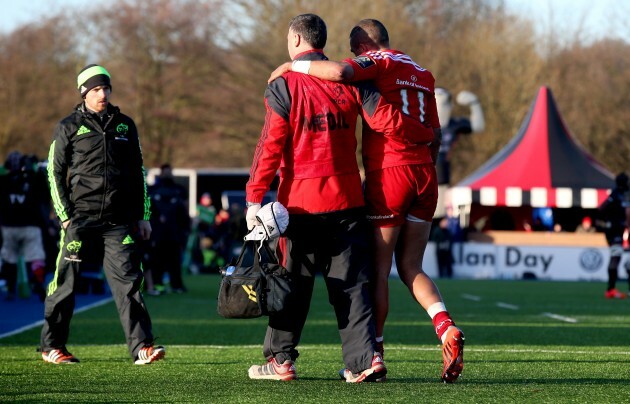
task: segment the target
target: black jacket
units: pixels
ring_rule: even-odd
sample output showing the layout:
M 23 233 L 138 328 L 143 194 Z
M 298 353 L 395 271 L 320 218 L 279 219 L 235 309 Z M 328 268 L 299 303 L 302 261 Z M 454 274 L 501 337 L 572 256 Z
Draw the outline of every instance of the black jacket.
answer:
M 54 208 L 61 222 L 74 217 L 104 220 L 119 224 L 124 224 L 139 220 L 150 220 L 150 202 L 147 193 L 141 149 L 135 124 L 131 118 L 121 113 L 118 107 L 109 104 L 103 120 L 88 111 L 83 104 L 79 104 L 72 113 L 57 124 L 49 153 L 48 174 Z
M 616 244 L 622 242 L 622 238 L 625 228 L 628 224 L 626 221 L 626 208 L 630 206 L 630 191 L 624 188 L 615 187 L 604 202 L 600 206 L 598 210 L 598 218 L 597 223 L 604 231 L 609 244 Z
M 186 203 L 187 195 L 185 188 L 179 185 L 171 178 L 158 178 L 155 185 L 148 189 L 151 200 L 152 214 L 151 220 L 152 236 L 152 241 L 169 242 L 184 244 L 186 240 L 190 227 L 190 219 Z

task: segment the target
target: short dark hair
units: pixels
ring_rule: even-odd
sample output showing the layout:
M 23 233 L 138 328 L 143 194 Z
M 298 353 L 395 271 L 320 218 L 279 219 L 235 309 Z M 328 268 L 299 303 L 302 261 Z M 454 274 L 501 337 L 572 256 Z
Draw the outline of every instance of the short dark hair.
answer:
M 375 19 L 363 19 L 357 23 L 355 27 L 351 30 L 350 39 L 351 44 L 355 44 L 372 42 L 380 47 L 389 48 L 389 37 L 388 32 L 384 25 L 379 21 Z
M 327 30 L 326 25 L 322 18 L 314 14 L 302 14 L 292 18 L 289 24 L 289 28 L 304 38 L 305 41 L 315 49 L 322 49 L 325 47 L 327 40 Z

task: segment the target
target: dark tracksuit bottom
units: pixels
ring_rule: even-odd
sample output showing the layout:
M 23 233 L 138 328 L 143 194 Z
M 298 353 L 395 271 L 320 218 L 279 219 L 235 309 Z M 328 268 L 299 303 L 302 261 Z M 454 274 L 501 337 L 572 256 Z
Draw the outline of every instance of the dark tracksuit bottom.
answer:
M 165 273 L 169 273 L 170 285 L 172 289 L 184 289 L 182 274 L 182 255 L 180 243 L 176 240 L 156 240 L 155 245 L 151 247 L 149 259 L 151 274 L 153 278 L 153 282 L 155 286 L 163 286 L 163 278 Z
M 610 251 L 610 258 L 607 270 L 608 274 L 608 278 L 607 291 L 616 288 L 616 284 L 618 279 L 618 268 L 623 255 L 623 236 L 624 228 L 620 227 L 605 232 L 605 234 Z M 630 271 L 627 270 L 628 276 L 628 281 L 630 286 Z
M 66 347 L 69 335 L 69 327 L 75 305 L 75 295 L 74 290 L 78 279 L 82 257 L 81 253 L 90 248 L 88 243 L 101 243 L 103 247 L 103 267 L 118 310 L 120 320 L 125 334 L 130 355 L 134 359 L 145 343 L 153 343 L 151 321 L 140 292 L 143 280 L 139 248 L 132 238 L 132 226 L 113 224 L 101 221 L 73 219 L 67 229 L 61 231 L 61 241 L 55 276 L 48 286 L 45 302 L 45 315 L 41 338 L 41 348 L 43 352 Z
M 365 370 L 371 366 L 373 355 L 374 326 L 372 314 L 372 307 L 369 295 L 369 236 L 371 232 L 363 209 L 352 209 L 333 213 L 314 215 L 295 214 L 290 216 L 289 225 L 280 243 L 286 243 L 286 248 L 280 245 L 282 253 L 286 255 L 284 264 L 295 280 L 293 299 L 285 310 L 270 316 L 263 349 L 263 353 L 268 360 L 274 357 L 280 364 L 288 359 L 295 360 L 299 355 L 297 348 L 310 306 L 316 273 L 321 272 L 327 287 L 329 300 L 335 311 L 339 333 L 341 338 L 343 359 L 346 367 L 355 373 Z

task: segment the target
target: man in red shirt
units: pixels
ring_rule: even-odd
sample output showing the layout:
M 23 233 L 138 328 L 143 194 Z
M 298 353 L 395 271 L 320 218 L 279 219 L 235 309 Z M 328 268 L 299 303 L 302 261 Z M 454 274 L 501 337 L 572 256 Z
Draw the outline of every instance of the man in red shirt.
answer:
M 330 82 L 306 75 L 289 72 L 272 81 L 265 92 L 266 118 L 255 152 L 246 191 L 248 228 L 252 229 L 256 223 L 256 213 L 265 194 L 279 169 L 278 201 L 289 211 L 289 226 L 277 244 L 281 261 L 294 278 L 296 299 L 283 312 L 270 316 L 262 353 L 268 362 L 261 366 L 254 365 L 249 370 L 249 378 L 256 379 L 289 380 L 297 379 L 294 362 L 299 355 L 297 348 L 310 305 L 316 271 L 322 272 L 337 319 L 345 367 L 339 374 L 348 382 L 379 381 L 384 379 L 386 372 L 381 353 L 375 350 L 373 313 L 368 291 L 370 273 L 369 256 L 369 225 L 367 221 L 358 164 L 355 156 L 357 144 L 355 133 L 358 114 L 362 116 L 365 125 L 387 136 L 399 134 L 406 118 L 387 103 L 369 82 L 359 86 Z M 322 52 L 326 42 L 326 26 L 319 16 L 304 13 L 291 20 L 287 37 L 289 54 L 297 62 L 328 60 Z
M 371 18 L 359 22 L 350 32 L 350 47 L 356 57 L 341 62 L 321 61 L 285 63 L 273 72 L 270 79 L 286 71 L 292 70 L 335 82 L 373 81 L 383 96 L 392 105 L 410 119 L 404 121 L 403 136 L 386 136 L 369 130 L 363 134 L 363 158 L 366 174 L 365 194 L 369 217 L 374 227 L 374 252 L 375 280 L 373 289 L 377 347 L 382 354 L 383 330 L 389 307 L 388 281 L 394 253 L 399 275 L 414 297 L 431 317 L 437 335 L 443 343 L 443 362 L 442 381 L 452 383 L 457 379 L 463 369 L 464 334 L 455 325 L 435 284 L 422 269 L 422 260 L 429 236 L 438 196 L 435 162 L 440 143 L 441 134 L 436 105 L 434 79 L 431 72 L 421 67 L 404 53 L 390 48 L 388 32 L 382 23 Z M 417 130 L 418 124 L 432 129 L 433 136 L 427 136 L 427 130 Z

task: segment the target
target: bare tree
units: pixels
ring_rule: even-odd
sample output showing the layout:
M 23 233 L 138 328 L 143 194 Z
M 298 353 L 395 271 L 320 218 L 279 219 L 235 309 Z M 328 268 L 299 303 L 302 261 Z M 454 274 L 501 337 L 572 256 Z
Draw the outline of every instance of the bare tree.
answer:
M 40 23 L 21 27 L 12 33 L 0 38 L 0 119 L 0 154 L 4 155 L 13 150 L 18 150 L 25 154 L 35 154 L 41 158 L 46 158 L 55 123 L 78 102 L 78 92 L 73 92 L 75 77 L 66 73 L 74 70 L 77 59 L 72 31 L 65 18 L 55 16 Z
M 564 118 L 571 132 L 590 153 L 615 173 L 628 169 L 628 156 L 630 152 L 630 102 L 627 95 L 630 91 L 630 45 L 619 40 L 599 40 L 588 47 L 576 46 L 558 53 L 550 62 L 552 79 L 558 89 L 555 93 Z
M 157 0 L 152 2 L 132 1 L 119 1 L 117 6 L 104 13 L 95 10 L 92 20 L 94 24 L 88 33 L 96 46 L 91 51 L 109 67 L 114 78 L 114 92 L 116 99 L 136 121 L 143 139 L 144 154 L 148 165 L 155 165 L 166 161 L 182 165 L 215 165 L 210 156 L 197 156 L 201 160 L 191 161 L 188 151 L 206 147 L 205 143 L 218 141 L 213 125 L 215 121 L 215 106 L 221 102 L 215 98 L 215 89 L 220 86 L 217 72 L 222 64 L 221 51 L 216 42 L 217 22 L 213 12 L 222 4 L 211 1 L 204 2 L 168 0 Z
M 286 40 L 289 19 L 298 14 L 312 12 L 322 16 L 328 25 L 327 56 L 337 61 L 350 57 L 348 35 L 357 20 L 376 17 L 388 27 L 392 47 L 407 53 L 436 76 L 436 84 L 456 92 L 467 89 L 479 95 L 486 115 L 486 130 L 481 134 L 462 138 L 453 152 L 453 181 L 457 181 L 487 160 L 514 137 L 539 87 L 546 84 L 552 89 L 568 127 L 584 147 L 613 171 L 627 170 L 628 139 L 629 42 L 618 39 L 591 40 L 586 31 L 567 35 L 552 24 L 541 36 L 534 28 L 535 21 L 509 13 L 501 0 L 360 0 L 354 2 L 291 0 L 113 0 L 110 8 L 81 10 L 81 14 L 57 15 L 0 37 L 0 118 L 0 151 L 5 154 L 14 149 L 45 156 L 54 124 L 81 100 L 73 90 L 76 73 L 87 63 L 102 63 L 113 75 L 113 101 L 134 118 L 139 126 L 147 166 L 168 161 L 179 167 L 248 166 L 264 120 L 263 94 L 270 71 L 288 59 Z M 618 33 L 628 29 L 627 20 L 617 19 Z M 454 114 L 463 114 L 468 111 L 456 108 Z

